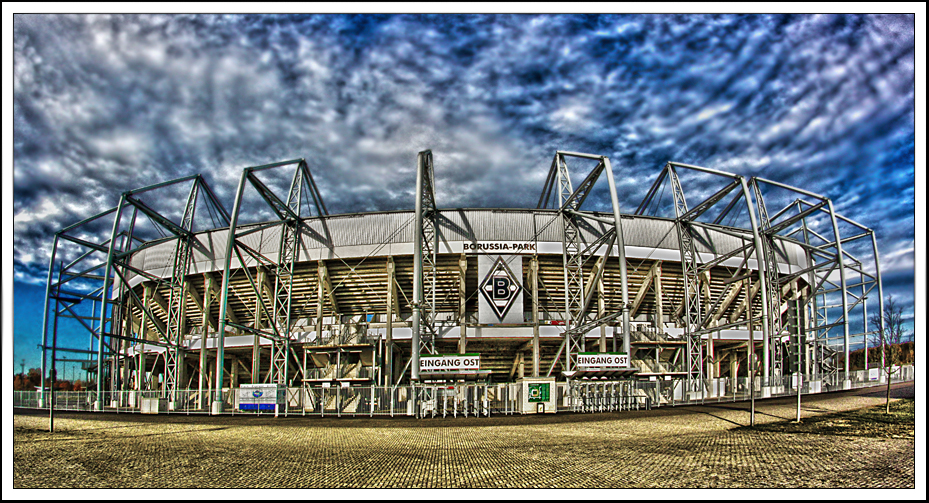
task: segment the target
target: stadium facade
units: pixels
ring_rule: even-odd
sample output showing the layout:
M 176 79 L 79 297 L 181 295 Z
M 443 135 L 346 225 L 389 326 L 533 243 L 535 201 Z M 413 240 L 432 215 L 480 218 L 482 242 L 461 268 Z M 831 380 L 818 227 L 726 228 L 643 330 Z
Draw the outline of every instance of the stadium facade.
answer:
M 612 165 L 606 156 L 557 151 L 535 209 L 444 209 L 436 195 L 432 152 L 418 153 L 414 210 L 330 215 L 304 158 L 243 169 L 230 214 L 199 174 L 123 193 L 116 207 L 56 232 L 49 272 L 43 346 L 44 362 L 80 361 L 96 382 L 96 409 L 128 404 L 105 402 L 106 391 L 152 391 L 177 406 L 182 391 L 195 390 L 196 409 L 223 411 L 223 390 L 262 382 L 297 387 L 391 386 L 426 383 L 500 383 L 549 378 L 559 382 L 679 381 L 684 397 L 719 397 L 736 391 L 722 386 L 754 373 L 763 396 L 795 372 L 840 387 L 850 387 L 849 350 L 877 327 L 868 327 L 867 294 L 883 303 L 875 232 L 836 213 L 830 198 L 769 180 L 672 162 L 666 164 L 637 207 L 620 209 Z M 58 333 L 67 322 L 88 335 L 88 349 L 60 345 Z M 238 224 L 241 215 L 254 213 L 256 203 L 276 217 L 263 223 Z M 152 202 L 168 203 L 180 190 L 183 195 L 170 211 L 157 211 Z M 95 242 L 89 229 L 111 228 L 106 240 Z

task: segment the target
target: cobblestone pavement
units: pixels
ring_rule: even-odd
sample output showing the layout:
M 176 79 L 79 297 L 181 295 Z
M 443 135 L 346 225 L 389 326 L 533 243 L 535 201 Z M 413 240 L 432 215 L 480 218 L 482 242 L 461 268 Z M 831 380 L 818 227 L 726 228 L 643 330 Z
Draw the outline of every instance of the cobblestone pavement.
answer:
M 14 488 L 190 488 L 194 487 L 457 488 L 756 488 L 760 487 L 803 488 L 914 488 L 915 438 L 875 438 L 766 432 L 741 428 L 749 422 L 746 402 L 617 413 L 415 420 L 410 418 L 379 419 L 168 416 L 97 414 L 56 414 L 56 433 L 47 433 L 48 416 L 21 414 L 14 415 Z M 802 417 L 859 409 L 883 403 L 883 395 L 870 389 L 803 397 Z M 796 401 L 785 398 L 756 401 L 756 423 L 795 419 Z

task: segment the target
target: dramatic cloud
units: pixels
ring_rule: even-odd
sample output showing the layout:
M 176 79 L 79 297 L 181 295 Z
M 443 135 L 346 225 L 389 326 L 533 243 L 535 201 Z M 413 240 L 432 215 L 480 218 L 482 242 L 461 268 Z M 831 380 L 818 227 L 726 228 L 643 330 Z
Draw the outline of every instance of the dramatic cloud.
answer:
M 556 149 L 610 155 L 624 211 L 633 212 L 663 165 L 670 160 L 774 180 L 833 198 L 836 211 L 878 232 L 886 286 L 912 309 L 914 229 L 914 106 L 915 32 L 913 16 L 779 15 L 466 16 L 20 15 L 14 16 L 14 270 L 17 281 L 43 283 L 54 231 L 115 205 L 122 191 L 201 172 L 229 210 L 242 168 L 305 156 L 331 213 L 413 208 L 415 153 L 428 147 L 434 151 L 438 202 L 441 207 L 533 207 Z M 697 201 L 719 187 L 717 180 L 693 179 L 687 195 Z M 176 201 L 159 201 L 164 211 L 179 216 L 182 196 Z M 590 204 L 606 208 L 606 188 L 600 186 Z

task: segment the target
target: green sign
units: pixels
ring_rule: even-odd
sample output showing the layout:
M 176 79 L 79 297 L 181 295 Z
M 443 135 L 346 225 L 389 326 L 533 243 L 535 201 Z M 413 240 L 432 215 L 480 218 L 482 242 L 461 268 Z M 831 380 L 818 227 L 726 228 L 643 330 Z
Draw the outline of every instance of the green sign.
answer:
M 545 402 L 549 401 L 550 395 L 550 383 L 528 383 L 528 391 L 529 395 L 528 400 L 530 402 Z

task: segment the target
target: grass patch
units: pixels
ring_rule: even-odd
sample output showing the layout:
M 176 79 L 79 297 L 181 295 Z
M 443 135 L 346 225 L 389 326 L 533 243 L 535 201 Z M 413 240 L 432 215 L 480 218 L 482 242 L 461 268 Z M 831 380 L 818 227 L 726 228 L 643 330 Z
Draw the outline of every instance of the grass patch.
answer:
M 842 412 L 805 418 L 799 423 L 788 421 L 757 425 L 753 428 L 744 426 L 743 429 L 774 432 L 850 436 L 860 436 L 874 438 L 915 438 L 915 399 L 898 399 L 890 403 L 890 414 L 885 414 L 885 404 L 855 411 Z

